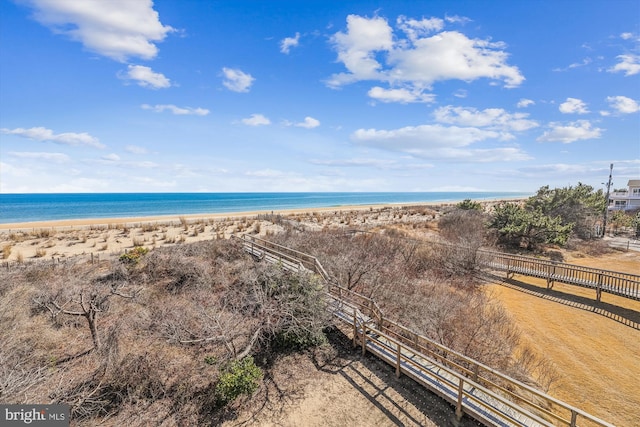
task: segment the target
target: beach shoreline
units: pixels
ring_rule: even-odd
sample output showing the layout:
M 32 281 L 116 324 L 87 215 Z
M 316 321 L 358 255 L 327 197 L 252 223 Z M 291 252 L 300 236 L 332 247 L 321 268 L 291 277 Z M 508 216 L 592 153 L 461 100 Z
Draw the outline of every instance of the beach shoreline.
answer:
M 389 203 L 358 205 L 349 205 L 301 208 L 245 211 L 210 213 L 177 214 L 167 215 L 156 215 L 135 217 L 85 218 L 18 222 L 6 223 L 0 223 L 0 231 L 22 231 L 42 228 L 61 229 L 87 228 L 92 226 L 101 227 L 112 225 L 120 225 L 133 226 L 139 224 L 166 223 L 181 223 L 183 218 L 189 221 L 206 220 L 222 220 L 228 218 L 246 218 L 269 214 L 284 215 L 309 214 L 316 212 L 320 213 L 369 210 L 376 209 L 412 207 L 422 206 L 426 207 L 451 206 L 459 203 L 465 199 L 457 200 L 433 201 L 410 203 Z M 524 197 L 508 197 L 493 199 L 471 199 L 482 204 L 491 204 L 524 200 Z
M 202 214 L 167 215 L 139 217 L 93 218 L 0 224 L 0 258 L 7 263 L 15 262 L 19 263 L 49 259 L 54 261 L 85 256 L 93 260 L 96 256 L 100 259 L 113 258 L 137 247 L 151 249 L 178 244 L 193 243 L 215 239 L 225 239 L 235 235 L 247 233 L 262 237 L 283 231 L 292 226 L 298 229 L 317 230 L 328 228 L 372 229 L 401 224 L 411 230 L 418 229 L 428 233 L 437 228 L 437 221 L 443 213 L 462 200 L 442 202 L 373 204 L 238 212 Z M 487 210 L 500 202 L 525 200 L 520 197 L 509 199 L 476 200 Z

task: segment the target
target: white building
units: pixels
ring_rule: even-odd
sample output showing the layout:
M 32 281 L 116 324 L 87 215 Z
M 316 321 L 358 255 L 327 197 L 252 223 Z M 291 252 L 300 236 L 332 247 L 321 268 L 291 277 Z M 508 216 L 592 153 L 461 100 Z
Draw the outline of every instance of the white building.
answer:
M 615 191 L 610 194 L 608 209 L 611 210 L 640 210 L 640 179 L 636 180 L 629 180 L 627 190 Z

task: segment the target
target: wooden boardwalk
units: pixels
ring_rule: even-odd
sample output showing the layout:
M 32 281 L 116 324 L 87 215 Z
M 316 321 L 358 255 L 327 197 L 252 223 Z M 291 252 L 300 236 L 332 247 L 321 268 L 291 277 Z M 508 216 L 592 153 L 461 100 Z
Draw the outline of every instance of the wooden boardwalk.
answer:
M 373 300 L 343 287 L 330 277 L 315 257 L 268 241 L 245 235 L 240 238 L 246 251 L 258 259 L 277 264 L 294 271 L 309 270 L 321 276 L 327 285 L 328 308 L 337 319 L 352 330 L 353 346 L 361 346 L 363 354 L 369 352 L 395 368 L 397 376 L 407 375 L 454 406 L 458 420 L 464 413 L 488 426 L 571 426 L 600 426 L 613 427 L 612 425 L 467 357 L 411 330 L 392 320 L 386 318 Z
M 516 274 L 545 279 L 550 290 L 555 282 L 595 289 L 596 293 L 596 299 L 600 301 L 603 292 L 635 300 L 640 300 L 640 275 L 624 273 L 544 260 L 525 256 L 513 255 L 490 251 L 477 250 L 477 263 L 483 268 L 505 271 L 508 279 Z

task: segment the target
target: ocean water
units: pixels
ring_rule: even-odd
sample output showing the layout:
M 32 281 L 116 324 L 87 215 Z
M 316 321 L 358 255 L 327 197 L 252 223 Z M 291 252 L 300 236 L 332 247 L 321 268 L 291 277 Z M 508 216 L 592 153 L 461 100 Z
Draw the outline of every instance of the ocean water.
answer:
M 326 193 L 321 193 L 75 193 L 53 194 L 0 194 L 0 223 L 5 223 L 96 218 L 112 218 L 219 213 L 231 213 L 253 211 L 267 211 L 289 209 L 379 204 L 414 204 L 424 202 L 443 202 L 470 199 L 475 200 L 517 197 L 527 197 L 531 194 L 507 192 L 370 192 Z

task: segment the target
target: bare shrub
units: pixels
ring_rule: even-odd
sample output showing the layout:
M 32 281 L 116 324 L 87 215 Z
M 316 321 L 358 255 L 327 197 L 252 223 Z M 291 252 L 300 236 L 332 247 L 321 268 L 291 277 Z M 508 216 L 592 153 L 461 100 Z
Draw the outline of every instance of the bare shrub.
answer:
M 75 317 L 81 317 L 85 319 L 91 335 L 94 350 L 101 348 L 101 342 L 98 322 L 99 314 L 108 311 L 110 306 L 110 299 L 115 296 L 128 299 L 134 298 L 136 290 L 128 289 L 128 283 L 126 269 L 117 266 L 105 276 L 99 276 L 88 282 L 84 277 L 65 277 L 50 281 L 48 287 L 41 290 L 40 294 L 33 298 L 33 304 L 49 313 L 53 321 L 57 321 L 59 316 L 63 315 Z
M 9 259 L 10 256 L 12 251 L 13 246 L 10 244 L 6 244 L 2 247 L 2 251 L 3 259 Z
M 138 239 L 140 238 L 133 237 L 132 242 L 132 246 L 135 247 L 140 247 L 144 246 L 145 242 L 145 239 Z
M 606 241 L 600 239 L 590 240 L 581 240 L 573 239 L 569 241 L 568 247 L 575 250 L 579 251 L 591 256 L 599 256 L 611 253 L 613 250 Z
M 37 238 L 49 238 L 55 235 L 55 231 L 53 229 L 45 228 L 41 228 L 43 229 L 39 229 L 32 231 L 31 235 Z

